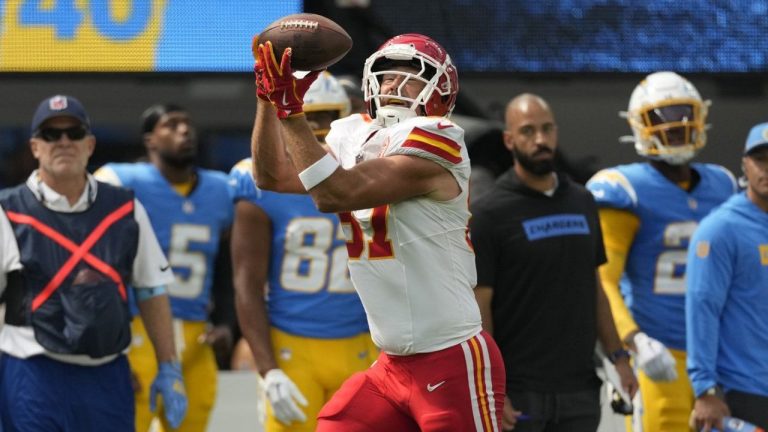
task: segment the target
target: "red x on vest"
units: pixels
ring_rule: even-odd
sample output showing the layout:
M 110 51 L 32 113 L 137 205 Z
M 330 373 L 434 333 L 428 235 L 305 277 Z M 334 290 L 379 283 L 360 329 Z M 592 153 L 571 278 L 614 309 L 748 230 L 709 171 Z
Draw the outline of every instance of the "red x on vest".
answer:
M 127 298 L 125 287 L 121 277 L 115 269 L 92 254 L 89 251 L 104 234 L 110 226 L 131 212 L 134 206 L 133 199 L 105 217 L 80 245 L 78 245 L 54 229 L 31 216 L 19 213 L 8 211 L 6 213 L 12 222 L 29 225 L 71 252 L 72 254 L 38 295 L 34 298 L 31 306 L 33 312 L 38 308 L 56 291 L 78 263 L 83 260 L 114 281 L 118 286 L 119 293 L 124 302 Z

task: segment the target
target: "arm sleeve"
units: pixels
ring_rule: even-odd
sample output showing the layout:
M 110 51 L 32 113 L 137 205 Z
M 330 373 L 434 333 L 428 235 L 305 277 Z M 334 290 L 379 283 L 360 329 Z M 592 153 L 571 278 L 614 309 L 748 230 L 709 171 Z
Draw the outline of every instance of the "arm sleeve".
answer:
M 174 282 L 174 276 L 166 257 L 161 248 L 151 225 L 146 210 L 136 198 L 134 202 L 135 205 L 134 216 L 139 226 L 139 236 L 137 252 L 133 265 L 133 273 L 132 283 L 135 288 L 150 288 L 169 284 Z
M 628 211 L 607 208 L 601 208 L 599 211 L 600 223 L 602 230 L 607 262 L 599 268 L 601 281 L 620 337 L 623 341 L 632 332 L 639 329 L 624 301 L 620 291 L 619 281 L 624 270 L 629 251 L 640 224 L 639 217 Z
M 720 316 L 724 307 L 734 275 L 734 263 L 736 247 L 732 240 L 737 234 L 731 233 L 722 225 L 705 224 L 695 233 L 688 250 L 686 276 L 687 291 L 686 296 L 686 304 L 687 370 L 696 395 L 717 384 L 716 365 Z

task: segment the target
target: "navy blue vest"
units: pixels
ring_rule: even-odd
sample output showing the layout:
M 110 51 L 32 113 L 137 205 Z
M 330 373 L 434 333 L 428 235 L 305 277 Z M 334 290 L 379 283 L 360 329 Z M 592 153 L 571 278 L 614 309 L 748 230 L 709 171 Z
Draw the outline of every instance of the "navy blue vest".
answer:
M 96 198 L 86 211 L 73 213 L 56 212 L 44 206 L 25 184 L 0 192 L 0 203 L 11 221 L 21 256 L 23 283 L 8 286 L 6 323 L 32 327 L 37 341 L 50 352 L 65 354 L 83 354 L 98 358 L 121 352 L 130 344 L 130 312 L 124 296 L 131 281 L 133 262 L 137 252 L 139 228 L 133 214 L 133 191 L 99 182 Z M 79 249 L 90 235 L 97 239 L 83 257 L 72 266 L 73 248 Z M 107 217 L 113 222 L 103 232 L 92 234 Z M 61 273 L 69 261 L 72 271 Z M 69 244 L 69 249 L 61 244 Z

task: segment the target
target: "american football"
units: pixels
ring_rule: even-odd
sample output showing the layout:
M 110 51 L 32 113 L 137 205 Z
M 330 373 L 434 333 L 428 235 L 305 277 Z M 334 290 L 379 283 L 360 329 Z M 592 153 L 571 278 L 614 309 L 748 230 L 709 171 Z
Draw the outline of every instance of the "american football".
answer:
M 301 13 L 285 16 L 270 24 L 259 36 L 259 43 L 271 42 L 276 57 L 279 61 L 285 48 L 291 47 L 293 51 L 291 65 L 294 70 L 312 71 L 324 69 L 338 62 L 352 47 L 352 40 L 348 33 L 340 26 L 330 19 L 320 15 L 307 13 Z

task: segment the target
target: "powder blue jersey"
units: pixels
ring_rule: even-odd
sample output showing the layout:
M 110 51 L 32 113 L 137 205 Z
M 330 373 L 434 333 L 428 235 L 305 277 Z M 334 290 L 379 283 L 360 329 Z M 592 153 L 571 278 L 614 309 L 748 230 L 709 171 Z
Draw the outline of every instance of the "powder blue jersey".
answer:
M 742 193 L 733 197 L 704 219 L 693 237 L 688 256 L 688 292 L 686 298 L 688 348 L 688 372 L 696 395 L 718 383 L 726 390 L 736 390 L 768 397 L 768 215 Z
M 270 324 L 283 331 L 300 336 L 318 338 L 341 338 L 359 334 L 368 331 L 365 312 L 350 280 L 347 264 L 348 258 L 344 236 L 337 215 L 319 212 L 309 195 L 277 193 L 256 188 L 251 175 L 251 159 L 246 159 L 235 165 L 230 174 L 236 185 L 236 199 L 244 199 L 259 207 L 268 215 L 272 225 L 272 235 L 268 282 L 268 311 Z
M 195 321 L 207 321 L 212 288 L 214 264 L 218 251 L 221 234 L 231 226 L 234 214 L 233 203 L 233 189 L 224 173 L 201 169 L 197 169 L 197 182 L 190 194 L 186 197 L 179 194 L 154 165 L 147 163 L 109 163 L 96 172 L 98 177 L 110 181 L 115 175 L 120 184 L 134 190 L 136 196 L 146 209 L 158 240 L 173 270 L 176 279 L 175 283 L 168 286 L 173 316 L 184 320 Z
M 673 349 L 685 350 L 685 276 L 687 248 L 691 237 L 700 220 L 736 191 L 736 183 L 732 174 L 726 169 L 718 165 L 694 163 L 690 166 L 698 172 L 701 180 L 689 193 L 673 183 L 648 163 L 635 163 L 604 170 L 596 174 L 587 184 L 599 206 L 629 211 L 639 218 L 640 224 L 629 252 L 620 284 L 622 296 L 634 319 L 642 331 Z

